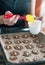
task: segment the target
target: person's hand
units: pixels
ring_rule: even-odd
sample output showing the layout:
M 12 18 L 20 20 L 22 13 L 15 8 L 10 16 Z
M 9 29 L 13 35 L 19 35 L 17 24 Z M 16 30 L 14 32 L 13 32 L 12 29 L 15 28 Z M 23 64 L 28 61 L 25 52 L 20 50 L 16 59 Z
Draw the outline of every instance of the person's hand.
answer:
M 16 24 L 16 23 L 18 20 L 20 16 L 18 15 L 14 15 L 11 13 L 13 12 L 8 11 L 6 12 L 5 13 L 5 14 L 10 13 L 14 16 L 12 16 L 12 17 L 8 19 L 3 16 L 5 15 L 2 15 L 2 18 L 3 24 L 10 26 Z

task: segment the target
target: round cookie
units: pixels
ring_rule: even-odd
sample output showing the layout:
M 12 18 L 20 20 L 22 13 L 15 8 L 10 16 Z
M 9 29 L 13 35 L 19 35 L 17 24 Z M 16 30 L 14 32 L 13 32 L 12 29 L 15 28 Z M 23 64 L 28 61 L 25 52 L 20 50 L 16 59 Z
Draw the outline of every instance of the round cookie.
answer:
M 13 43 L 20 44 L 21 44 L 21 41 L 19 40 L 18 40 Z
M 20 45 L 17 45 L 13 47 L 17 50 L 22 50 L 24 48 Z
M 12 41 L 5 41 L 5 44 L 12 44 Z
M 10 52 L 10 55 L 13 56 L 18 56 L 19 54 L 19 52 L 17 51 L 14 51 Z
M 2 35 L 2 38 L 5 39 L 11 39 L 7 36 L 9 35 Z
M 37 44 L 36 47 L 41 48 L 45 47 L 44 46 L 44 44 Z
M 23 52 L 23 56 L 28 57 L 32 55 L 28 52 L 26 51 L 25 51 Z
M 35 56 L 33 59 L 33 61 L 38 61 L 42 60 L 42 58 L 38 56 Z
M 40 43 L 40 40 L 38 39 L 34 39 L 33 42 L 36 43 Z
M 24 34 L 23 33 L 22 38 L 28 38 L 30 36 L 28 34 Z
M 21 63 L 30 62 L 30 60 L 26 58 L 24 58 L 19 61 Z
M 13 48 L 10 46 L 5 46 L 3 47 L 7 50 L 11 50 Z
M 45 54 L 43 56 L 45 59 Z
M 17 59 L 16 55 L 15 57 L 9 57 L 9 60 L 12 61 L 18 60 Z
M 28 49 L 31 49 L 35 47 L 32 45 L 28 45 L 30 44 L 24 46 Z
M 36 35 L 30 34 L 30 35 L 32 38 L 36 38 L 38 36 Z
M 25 44 L 31 43 L 31 41 L 27 40 L 26 40 L 21 41 Z
M 39 53 L 38 50 L 34 49 L 32 51 L 33 54 L 38 54 Z
M 14 39 L 18 39 L 21 38 L 17 35 L 14 35 L 13 37 Z
M 45 48 L 42 48 L 41 51 L 43 53 L 45 53 Z

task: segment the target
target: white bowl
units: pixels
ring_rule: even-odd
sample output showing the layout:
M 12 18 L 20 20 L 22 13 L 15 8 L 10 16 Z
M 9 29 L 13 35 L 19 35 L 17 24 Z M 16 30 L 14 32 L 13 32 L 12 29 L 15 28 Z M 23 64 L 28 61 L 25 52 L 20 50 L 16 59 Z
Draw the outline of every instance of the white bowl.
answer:
M 41 28 L 41 21 L 39 20 L 34 20 L 34 22 L 28 22 L 28 26 L 29 26 L 30 33 L 34 34 L 38 34 L 40 32 Z

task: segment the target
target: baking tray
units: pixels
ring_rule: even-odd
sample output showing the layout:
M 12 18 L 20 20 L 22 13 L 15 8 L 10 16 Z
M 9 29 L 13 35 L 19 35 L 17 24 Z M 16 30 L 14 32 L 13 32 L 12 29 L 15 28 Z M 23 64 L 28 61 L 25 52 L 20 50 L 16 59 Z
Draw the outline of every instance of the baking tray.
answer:
M 0 35 L 1 45 L 5 55 L 6 60 L 7 60 L 8 64 L 17 65 L 19 64 L 25 65 L 25 64 L 28 65 L 28 64 L 36 64 L 37 62 L 38 64 L 45 63 L 45 58 L 43 60 L 42 59 L 37 61 L 30 61 L 30 62 L 25 62 L 25 63 L 16 63 L 16 62 L 10 62 L 9 59 L 7 58 L 7 55 L 6 55 L 7 51 L 4 48 L 5 43 L 3 42 L 4 41 L 4 39 L 2 39 L 1 35 Z M 22 29 L 23 31 L 19 32 L 18 33 L 16 32 L 16 33 L 8 33 L 8 34 L 2 34 L 2 35 L 11 35 L 9 37 L 11 36 L 11 39 L 13 35 L 18 34 L 19 36 L 23 34 L 27 34 L 30 35 L 30 32 L 29 31 L 26 31 L 27 29 Z M 44 43 L 45 43 L 45 36 L 42 34 L 41 33 L 39 35 L 36 36 L 39 38 L 40 41 L 41 41 L 41 43 L 43 43 L 45 45 Z M 31 39 L 31 43 L 33 43 L 32 40 L 36 38 L 29 37 L 28 39 Z M 38 49 L 38 52 L 40 49 L 36 48 L 37 43 L 32 44 L 34 45 L 35 48 Z M 40 51 L 42 57 L 43 56 L 43 54 L 45 54 L 45 53 L 42 54 Z M 24 40 L 20 38 L 21 40 Z M 23 46 L 25 46 L 25 44 Z M 29 50 L 27 50 L 28 52 Z M 34 56 L 34 54 L 32 56 Z M 31 57 L 29 59 L 31 58 L 32 59 Z M 24 31 L 24 30 L 26 30 Z M 19 35 L 19 34 L 21 34 Z M 14 40 L 14 39 L 13 39 Z M 22 43 L 23 44 L 23 43 Z M 3 45 L 4 44 L 4 45 Z M 37 56 L 37 55 L 36 55 Z M 40 56 L 40 55 L 39 55 Z M 8 56 L 9 57 L 9 56 Z

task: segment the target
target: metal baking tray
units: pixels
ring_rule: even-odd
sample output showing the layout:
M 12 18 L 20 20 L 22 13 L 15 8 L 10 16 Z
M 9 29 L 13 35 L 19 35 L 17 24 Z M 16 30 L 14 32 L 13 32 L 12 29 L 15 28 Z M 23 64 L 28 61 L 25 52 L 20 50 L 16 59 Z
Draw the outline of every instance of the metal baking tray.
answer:
M 41 33 L 37 35 L 36 37 L 32 37 L 29 31 L 26 31 L 27 29 L 23 29 L 23 31 L 20 32 L 15 32 L 15 33 L 2 34 L 0 36 L 1 45 L 4 52 L 5 57 L 8 63 L 9 64 L 15 65 L 15 64 L 18 65 L 18 64 L 21 64 L 23 65 L 25 64 L 28 65 L 28 64 L 36 64 L 36 63 L 39 63 L 40 64 L 40 63 L 45 63 L 45 58 L 43 57 L 45 55 L 45 52 L 42 53 L 41 51 L 42 49 L 45 49 L 45 36 L 42 34 Z M 14 50 L 14 51 L 18 51 L 20 55 L 17 56 L 18 60 L 13 61 L 9 60 L 10 54 L 8 54 Z M 21 45 L 23 48 L 21 51 L 20 50 L 19 51 L 18 50 L 16 50 L 13 47 L 17 45 Z M 25 51 L 29 52 L 31 55 L 27 57 L 23 56 L 23 53 Z M 31 49 L 27 49 L 25 48 L 26 45 L 33 45 L 35 47 Z M 22 62 L 21 63 L 19 61 L 21 61 L 21 59 L 26 58 L 30 60 L 28 62 Z M 8 50 L 5 49 L 4 46 L 7 46 L 10 45 L 12 47 L 12 49 Z M 40 41 L 39 43 L 32 42 L 34 41 L 34 39 L 39 39 Z M 23 40 L 28 40 L 31 41 L 30 43 L 24 43 L 24 42 L 22 42 Z M 12 44 L 5 44 L 5 41 L 12 41 Z M 32 53 L 32 50 L 36 49 L 35 50 L 38 50 L 38 54 L 37 53 L 36 54 L 35 53 Z M 40 48 L 36 46 L 40 44 L 43 44 L 44 47 Z M 14 37 L 14 35 L 18 35 L 20 38 L 16 39 L 13 38 Z M 16 44 L 16 41 L 19 40 L 21 41 L 21 44 Z M 5 39 L 4 37 L 1 37 L 6 35 L 8 35 L 9 38 L 8 39 L 7 38 Z M 40 57 L 37 60 L 33 60 L 35 57 Z M 25 38 L 24 37 L 22 37 L 25 34 L 29 36 Z M 25 31 L 24 30 L 25 30 Z M 9 39 L 10 38 L 10 39 Z M 15 43 L 14 43 L 15 42 Z M 11 56 L 12 57 L 12 56 Z

